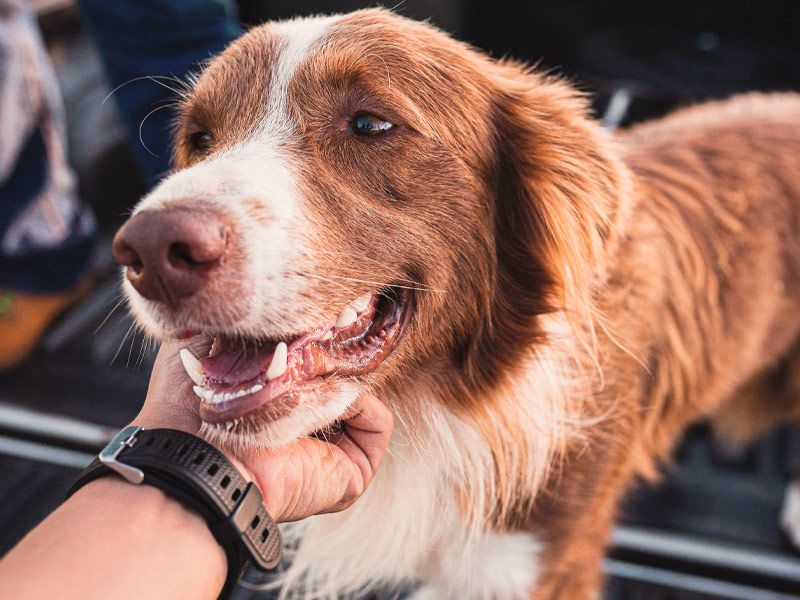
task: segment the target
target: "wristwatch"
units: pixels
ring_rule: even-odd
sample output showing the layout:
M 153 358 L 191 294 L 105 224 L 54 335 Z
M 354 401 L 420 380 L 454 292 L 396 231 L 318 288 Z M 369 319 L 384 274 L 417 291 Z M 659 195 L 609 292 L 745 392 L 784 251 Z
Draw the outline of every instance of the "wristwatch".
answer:
M 116 473 L 132 484 L 147 484 L 155 486 L 199 513 L 206 521 L 212 534 L 225 551 L 228 563 L 227 578 L 219 598 L 229 598 L 248 563 L 262 571 L 272 570 L 279 564 L 282 554 L 282 542 L 279 529 L 263 505 L 263 498 L 258 487 L 252 482 L 248 482 L 221 452 L 198 437 L 174 429 L 157 429 L 147 430 L 137 425 L 123 428 L 88 466 L 80 474 L 67 493 L 68 498 L 86 484 L 104 475 Z

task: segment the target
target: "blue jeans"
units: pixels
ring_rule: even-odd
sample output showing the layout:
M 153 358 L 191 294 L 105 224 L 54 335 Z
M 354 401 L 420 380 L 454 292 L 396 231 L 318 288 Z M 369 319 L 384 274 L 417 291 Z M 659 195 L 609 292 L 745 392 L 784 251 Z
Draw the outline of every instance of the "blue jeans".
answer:
M 128 133 L 129 141 L 149 186 L 156 184 L 170 168 L 173 125 L 176 113 L 171 104 L 180 98 L 167 87 L 179 88 L 175 81 L 157 79 L 162 85 L 145 77 L 175 77 L 184 80 L 187 74 L 199 70 L 201 63 L 222 50 L 242 33 L 233 0 L 80 0 L 79 5 L 84 21 L 101 55 L 112 88 L 117 88 L 113 95 Z
M 56 247 L 33 249 L 17 254 L 0 253 L 0 288 L 36 293 L 61 292 L 77 284 L 86 271 L 95 241 L 92 227 L 82 227 L 76 222 L 66 224 L 70 227 L 70 235 Z M 18 155 L 14 169 L 6 180 L 0 183 L 0 232 L 6 232 L 17 217 L 36 200 L 43 191 L 48 182 L 48 167 L 46 149 L 40 132 L 37 128 L 30 136 Z M 82 218 L 77 214 L 76 219 Z
M 190 72 L 198 70 L 202 62 L 220 51 L 242 32 L 232 0 L 80 0 L 80 8 L 88 29 L 102 57 L 111 86 L 117 89 L 114 96 L 132 148 L 149 186 L 155 184 L 169 170 L 172 143 L 171 132 L 176 111 L 171 106 L 179 97 L 167 87 L 176 87 L 175 83 L 158 77 L 185 78 Z M 0 253 L 0 287 L 33 292 L 52 292 L 64 290 L 75 284 L 85 273 L 95 238 L 82 213 L 66 226 L 72 231 L 57 246 L 39 250 L 34 248 L 14 254 Z M 0 185 L 0 234 L 4 234 L 15 220 L 41 195 L 48 179 L 48 163 L 41 132 L 35 129 L 21 148 L 12 172 Z M 165 85 L 148 80 L 151 75 Z
M 0 107 L 0 237 L 0 288 L 35 293 L 62 291 L 76 284 L 86 271 L 95 239 L 95 223 L 90 211 L 76 198 L 74 178 L 65 156 L 66 124 L 57 82 L 33 14 L 25 3 L 0 1 L 0 90 L 5 101 Z

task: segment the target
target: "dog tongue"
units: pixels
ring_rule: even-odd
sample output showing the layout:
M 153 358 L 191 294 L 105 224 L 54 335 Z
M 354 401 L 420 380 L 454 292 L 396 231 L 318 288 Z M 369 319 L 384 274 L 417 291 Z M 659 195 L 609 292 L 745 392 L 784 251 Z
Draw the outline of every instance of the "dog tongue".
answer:
M 233 385 L 257 378 L 266 370 L 276 347 L 278 342 L 266 342 L 258 343 L 221 337 L 215 341 L 215 355 L 202 358 L 200 360 L 205 375 L 213 382 Z

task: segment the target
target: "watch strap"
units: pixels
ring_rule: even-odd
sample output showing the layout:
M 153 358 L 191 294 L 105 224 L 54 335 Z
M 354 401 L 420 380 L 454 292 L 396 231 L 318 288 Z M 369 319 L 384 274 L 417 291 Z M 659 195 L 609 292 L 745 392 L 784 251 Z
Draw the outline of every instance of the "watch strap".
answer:
M 169 429 L 146 430 L 135 425 L 122 429 L 91 464 L 84 469 L 68 492 L 68 497 L 85 484 L 104 475 L 115 472 L 134 484 L 144 483 L 155 486 L 198 512 L 206 521 L 212 534 L 225 551 L 228 562 L 228 576 L 220 598 L 224 598 L 232 591 L 249 561 L 258 569 L 264 571 L 275 568 L 281 560 L 282 542 L 279 529 L 263 505 L 263 499 L 259 489 L 254 483 L 246 481 L 238 470 L 219 450 L 197 437 L 181 431 Z

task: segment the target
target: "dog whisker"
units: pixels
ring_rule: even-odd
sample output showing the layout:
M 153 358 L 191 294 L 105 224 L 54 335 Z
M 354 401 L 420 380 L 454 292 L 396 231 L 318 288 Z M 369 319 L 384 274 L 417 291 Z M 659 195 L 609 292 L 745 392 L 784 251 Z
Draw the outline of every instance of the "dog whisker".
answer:
M 128 328 L 121 341 L 115 353 L 110 362 L 112 366 L 122 349 L 125 342 L 130 334 L 136 327 L 136 323 L 132 322 Z
M 324 275 L 307 272 L 297 273 L 304 277 L 321 279 L 329 281 L 334 280 L 339 280 L 357 283 L 367 284 L 382 287 L 387 286 L 386 282 L 356 278 L 356 277 L 339 276 L 330 274 Z M 414 285 L 408 286 L 396 284 L 392 284 L 392 287 L 403 289 L 436 293 L 445 293 L 445 290 L 426 286 L 416 286 Z
M 108 321 L 117 309 L 126 302 L 126 298 L 120 293 L 117 298 L 114 305 L 108 313 L 103 319 L 93 332 L 92 335 L 96 335 Z
M 183 99 L 186 99 L 191 88 L 189 83 L 181 81 L 180 79 L 174 76 L 146 75 L 132 78 L 120 84 L 108 93 L 101 103 L 102 106 L 111 96 L 124 87 L 130 84 L 141 81 L 146 80 L 156 83 L 166 88 Z M 175 89 L 165 84 L 161 81 L 163 79 L 175 82 L 185 87 L 183 91 Z

